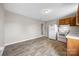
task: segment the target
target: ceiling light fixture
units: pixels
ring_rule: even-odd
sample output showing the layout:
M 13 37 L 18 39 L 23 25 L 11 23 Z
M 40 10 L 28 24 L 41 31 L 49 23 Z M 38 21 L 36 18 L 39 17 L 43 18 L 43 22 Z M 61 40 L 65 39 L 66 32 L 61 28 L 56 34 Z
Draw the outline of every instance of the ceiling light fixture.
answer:
M 48 14 L 49 12 L 49 10 L 47 9 L 43 9 L 42 13 L 44 14 Z
M 46 10 L 42 11 L 46 14 L 48 13 L 48 10 Z

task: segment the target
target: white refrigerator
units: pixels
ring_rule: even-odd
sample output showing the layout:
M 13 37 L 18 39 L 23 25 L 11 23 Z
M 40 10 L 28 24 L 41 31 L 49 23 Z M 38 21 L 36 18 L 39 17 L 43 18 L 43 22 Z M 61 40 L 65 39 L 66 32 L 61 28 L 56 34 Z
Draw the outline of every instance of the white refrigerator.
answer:
M 56 41 L 56 35 L 58 31 L 58 28 L 56 24 L 52 25 L 49 25 L 48 34 L 49 38 L 51 39 L 55 39 Z

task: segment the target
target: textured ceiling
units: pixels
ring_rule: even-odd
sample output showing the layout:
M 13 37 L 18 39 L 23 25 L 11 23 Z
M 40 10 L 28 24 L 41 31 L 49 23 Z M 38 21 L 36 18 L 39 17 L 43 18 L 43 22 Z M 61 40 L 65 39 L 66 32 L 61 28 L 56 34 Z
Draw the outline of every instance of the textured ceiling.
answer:
M 3 5 L 5 10 L 16 13 L 22 15 L 33 18 L 39 20 L 47 21 L 49 20 L 53 20 L 69 15 L 75 13 L 77 9 L 77 4 L 73 3 L 5 3 L 7 4 L 4 3 Z M 49 11 L 47 14 L 44 14 L 42 13 L 44 9 L 50 10 Z

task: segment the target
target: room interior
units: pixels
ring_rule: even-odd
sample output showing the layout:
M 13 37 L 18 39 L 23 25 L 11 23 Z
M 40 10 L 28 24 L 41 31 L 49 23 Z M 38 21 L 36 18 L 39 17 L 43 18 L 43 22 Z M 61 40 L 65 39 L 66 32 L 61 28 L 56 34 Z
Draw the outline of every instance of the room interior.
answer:
M 78 3 L 0 3 L 0 56 L 79 56 L 79 45 L 78 47 L 79 41 L 79 10 Z

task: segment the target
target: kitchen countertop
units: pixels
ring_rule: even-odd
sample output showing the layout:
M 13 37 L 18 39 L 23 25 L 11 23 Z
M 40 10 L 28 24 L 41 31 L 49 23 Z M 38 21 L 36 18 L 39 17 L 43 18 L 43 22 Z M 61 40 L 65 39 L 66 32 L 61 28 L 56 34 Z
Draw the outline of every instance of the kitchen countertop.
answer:
M 75 39 L 79 40 L 79 33 L 69 33 L 66 37 L 66 38 Z

